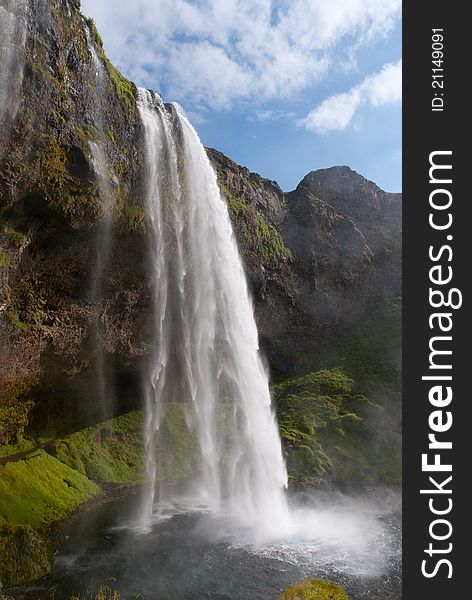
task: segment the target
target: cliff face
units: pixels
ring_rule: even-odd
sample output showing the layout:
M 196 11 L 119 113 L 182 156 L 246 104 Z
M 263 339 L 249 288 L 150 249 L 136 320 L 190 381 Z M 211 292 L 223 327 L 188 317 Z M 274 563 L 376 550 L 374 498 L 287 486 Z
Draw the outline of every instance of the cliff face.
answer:
M 5 123 L 0 166 L 1 256 L 0 283 L 1 291 L 0 340 L 3 356 L 0 379 L 3 397 L 1 411 L 0 442 L 10 441 L 20 434 L 26 413 L 34 405 L 42 419 L 60 399 L 60 413 L 74 421 L 87 414 L 87 405 L 93 405 L 84 390 L 94 388 L 95 345 L 91 343 L 94 327 L 100 322 L 100 342 L 108 359 L 117 363 L 119 372 L 124 372 L 146 353 L 145 316 L 150 294 L 144 266 L 144 215 L 140 205 L 141 125 L 136 105 L 136 88 L 118 73 L 105 57 L 98 34 L 92 24 L 85 21 L 79 12 L 78 3 L 66 0 L 17 3 L 16 20 L 25 28 L 24 45 L 15 49 L 24 66 L 21 94 L 6 101 L 17 102 L 16 117 Z M 113 223 L 113 246 L 99 294 L 92 298 L 91 291 L 102 225 L 110 213 Z M 92 150 L 99 143 L 105 156 L 106 172 L 100 172 Z M 100 185 L 108 187 L 111 202 L 105 203 L 100 190 Z M 97 81 L 97 56 L 104 70 Z
M 215 167 L 223 191 L 227 198 L 240 249 L 244 259 L 256 302 L 256 312 L 260 334 L 274 366 L 283 370 L 290 369 L 291 362 L 289 348 L 306 349 L 315 345 L 340 326 L 353 324 L 384 299 L 401 295 L 401 194 L 387 193 L 346 166 L 310 172 L 292 192 L 284 193 L 277 184 L 247 170 L 214 149 L 209 149 L 208 153 Z
M 19 5 L 25 40 L 12 64 L 24 64 L 21 88 L 9 101 L 18 103 L 14 111 L 3 114 L 0 166 L 1 237 L 0 242 L 0 343 L 3 353 L 0 371 L 0 443 L 10 443 L 21 436 L 27 420 L 36 431 L 74 429 L 98 419 L 93 392 L 97 377 L 97 348 L 101 348 L 102 358 L 118 379 L 118 407 L 134 408 L 138 403 L 137 373 L 153 342 L 148 321 L 152 283 L 146 263 L 147 234 L 142 202 L 143 133 L 136 104 L 137 89 L 109 64 L 94 25 L 83 18 L 75 0 L 40 0 Z M 255 301 L 255 310 L 262 343 L 273 367 L 288 373 L 294 366 L 296 351 L 312 347 L 341 324 L 352 324 L 383 297 L 400 293 L 400 197 L 386 193 L 345 166 L 307 174 L 296 190 L 285 194 L 277 184 L 241 167 L 216 150 L 207 149 L 229 209 Z M 99 290 L 90 293 L 105 219 L 112 221 L 112 248 Z M 93 149 L 98 143 L 103 150 L 105 169 L 98 164 Z M 101 189 L 105 185 L 111 201 L 105 203 Z M 103 73 L 97 74 L 97 56 Z

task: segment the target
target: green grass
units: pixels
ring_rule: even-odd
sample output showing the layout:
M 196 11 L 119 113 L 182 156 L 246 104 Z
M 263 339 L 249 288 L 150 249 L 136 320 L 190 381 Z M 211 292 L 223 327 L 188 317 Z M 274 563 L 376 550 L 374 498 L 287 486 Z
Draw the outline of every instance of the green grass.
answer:
M 141 412 L 135 411 L 110 420 L 100 423 L 53 442 L 44 450 L 35 450 L 25 458 L 0 465 L 0 524 L 44 526 L 64 517 L 82 503 L 98 495 L 100 490 L 97 484 L 140 484 L 145 482 L 143 431 L 143 416 Z M 198 456 L 196 436 L 188 430 L 185 414 L 187 406 L 183 403 L 167 403 L 160 429 L 159 441 L 156 450 L 157 480 L 178 480 L 190 475 L 198 467 L 194 458 Z M 1 447 L 0 457 L 15 454 L 34 447 L 34 443 L 31 439 Z
M 103 42 L 99 32 L 93 19 L 94 18 L 85 17 L 84 15 L 84 19 L 89 28 L 93 41 L 101 48 L 103 48 Z
M 294 585 L 287 589 L 279 596 L 279 600 L 348 600 L 348 595 L 341 587 L 334 583 L 329 581 L 316 579 L 308 579 Z
M 30 448 L 34 447 L 34 443 L 30 440 L 21 440 L 19 443 L 6 445 L 0 445 L 0 459 L 29 450 Z
M 103 48 L 103 42 L 93 19 L 84 16 L 84 18 L 89 28 L 93 41 L 97 46 L 99 51 L 106 66 L 109 76 L 118 95 L 125 104 L 130 108 L 136 107 L 137 95 L 137 88 L 135 84 L 129 80 L 118 71 L 111 62 L 106 55 Z
M 100 494 L 98 486 L 83 475 L 64 464 L 41 449 L 26 459 L 0 465 L 0 524 L 27 525 L 34 527 L 41 527 L 63 518 L 82 503 Z

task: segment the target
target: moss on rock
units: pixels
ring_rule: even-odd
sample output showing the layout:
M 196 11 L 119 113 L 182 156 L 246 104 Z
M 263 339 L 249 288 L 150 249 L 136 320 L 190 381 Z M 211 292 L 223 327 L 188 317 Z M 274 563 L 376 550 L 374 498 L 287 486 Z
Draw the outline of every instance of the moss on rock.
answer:
M 105 56 L 105 60 L 109 76 L 119 97 L 130 109 L 136 107 L 137 97 L 137 88 L 135 84 L 129 80 L 119 72 Z
M 54 452 L 57 459 L 90 479 L 100 483 L 140 483 L 144 481 L 143 446 L 142 438 L 143 418 L 141 412 L 135 411 L 111 420 L 106 421 L 70 435 L 54 443 Z
M 4 224 L 3 230 L 6 236 L 12 246 L 21 247 L 27 244 L 28 238 L 26 235 L 18 231 L 9 224 Z
M 144 463 L 144 443 L 143 439 L 144 417 L 141 411 L 134 411 L 77 432 L 53 443 L 53 453 L 57 459 L 88 478 L 99 483 L 134 484 L 144 483 L 146 478 Z M 197 467 L 195 461 L 197 442 L 195 435 L 189 430 L 186 419 L 186 403 L 166 403 L 160 427 L 160 434 L 156 449 L 156 480 L 176 480 L 184 478 L 194 472 Z
M 63 518 L 81 504 L 101 493 L 97 485 L 82 474 L 74 470 L 41 449 L 26 458 L 0 465 L 0 524 L 27 525 L 34 527 L 41 527 Z
M 85 224 L 96 224 L 104 213 L 97 184 L 89 181 L 85 183 L 78 177 L 73 175 L 74 171 L 80 164 L 82 169 L 88 169 L 86 155 L 86 151 L 79 148 L 74 149 L 75 155 L 71 156 L 72 150 L 60 144 L 56 136 L 51 135 L 46 137 L 39 159 L 41 166 L 41 177 L 39 183 L 39 187 L 49 207 L 56 211 L 74 227 L 78 228 Z
M 330 581 L 318 579 L 307 579 L 288 588 L 279 596 L 279 600 L 348 600 L 349 598 L 347 593 L 338 585 Z
M 323 369 L 299 378 L 291 379 L 275 386 L 273 390 L 276 402 L 278 420 L 286 455 L 289 476 L 291 484 L 315 484 L 320 482 L 333 465 L 333 455 L 326 440 L 332 438 L 342 440 L 346 435 L 346 423 L 360 420 L 355 408 L 366 400 L 361 396 L 357 396 L 353 393 L 355 382 L 340 370 L 334 369 Z
M 9 254 L 3 250 L 0 249 L 0 268 L 4 268 L 9 266 L 10 264 L 11 259 Z
M 0 530 L 0 590 L 2 585 L 9 587 L 29 582 L 44 576 L 49 573 L 52 567 L 52 561 L 53 555 L 50 543 L 37 531 L 28 526 L 2 526 Z
M 92 39 L 96 45 L 106 66 L 109 76 L 117 94 L 124 103 L 130 108 L 135 108 L 137 99 L 137 88 L 135 84 L 129 80 L 113 65 L 104 52 L 103 43 L 102 39 L 94 21 L 92 18 L 84 17 L 85 22 L 89 28 Z
M 263 214 L 256 208 L 243 199 L 232 194 L 219 177 L 218 183 L 221 190 L 226 198 L 228 207 L 229 214 L 233 221 L 237 223 L 246 241 L 254 245 L 254 249 L 259 255 L 262 261 L 266 263 L 275 263 L 279 261 L 285 262 L 292 257 L 291 253 L 285 244 L 281 236 L 278 232 L 272 225 L 268 223 Z
M 300 375 L 283 381 L 273 387 L 279 422 L 287 458 L 287 463 L 291 484 L 316 483 L 328 479 L 345 484 L 374 483 L 401 484 L 401 363 L 401 298 L 384 304 L 356 325 L 346 330 L 315 351 L 301 353 L 295 357 Z
M 28 423 L 29 414 L 35 404 L 24 397 L 35 382 L 35 378 L 25 378 L 16 381 L 4 382 L 0 394 L 0 445 L 7 445 L 21 442 L 26 427 Z

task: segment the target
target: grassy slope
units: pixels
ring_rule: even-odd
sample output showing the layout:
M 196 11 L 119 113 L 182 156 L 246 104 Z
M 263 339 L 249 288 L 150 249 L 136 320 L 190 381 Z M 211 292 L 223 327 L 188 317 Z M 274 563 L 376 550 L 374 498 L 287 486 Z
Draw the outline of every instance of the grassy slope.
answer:
M 47 450 L 39 449 L 22 459 L 0 465 L 0 524 L 6 524 L 42 527 L 62 518 L 82 503 L 100 494 L 100 484 L 140 484 L 145 482 L 143 431 L 143 416 L 141 412 L 135 411 L 110 420 L 100 423 L 48 444 Z M 161 425 L 164 446 L 156 448 L 156 460 L 158 471 L 158 479 L 182 479 L 196 468 L 194 457 L 196 441 L 188 432 L 185 417 L 185 404 L 168 403 Z M 35 443 L 31 440 L 23 440 L 19 445 L 1 447 L 0 457 L 6 457 L 31 449 Z
M 40 449 L 27 459 L 8 463 L 0 467 L 0 523 L 6 523 L 16 525 L 30 525 L 36 527 L 43 526 L 62 518 L 82 503 L 97 495 L 100 491 L 96 484 L 84 476 Z

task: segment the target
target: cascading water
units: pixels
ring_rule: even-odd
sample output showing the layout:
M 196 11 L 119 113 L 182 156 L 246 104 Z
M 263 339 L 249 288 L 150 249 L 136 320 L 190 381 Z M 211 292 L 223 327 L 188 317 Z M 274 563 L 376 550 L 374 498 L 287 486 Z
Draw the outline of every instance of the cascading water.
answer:
M 208 509 L 213 514 L 238 527 L 265 529 L 275 527 L 280 531 L 289 518 L 284 492 L 287 478 L 276 421 L 272 413 L 268 379 L 258 348 L 258 335 L 244 272 L 233 233 L 226 204 L 220 193 L 215 175 L 198 136 L 178 107 L 174 107 L 172 118 L 158 97 L 145 90 L 140 90 L 138 105 L 145 133 L 145 160 L 146 206 L 152 237 L 151 252 L 152 266 L 155 276 L 155 354 L 145 377 L 146 403 L 146 423 L 145 434 L 147 469 L 150 483 L 142 513 L 142 524 L 149 527 L 163 499 L 156 499 L 156 477 L 161 467 L 162 454 L 171 454 L 173 450 L 162 445 L 158 456 L 157 448 L 168 403 L 183 402 L 188 430 L 195 440 L 195 471 L 183 497 L 172 493 L 164 500 L 176 504 L 183 502 L 186 509 Z
M 105 152 L 103 117 L 99 104 L 99 99 L 107 93 L 107 76 L 104 65 L 95 48 L 90 33 L 88 25 L 84 22 L 84 29 L 91 58 L 91 76 L 94 86 L 93 124 L 97 133 L 95 141 L 89 141 L 89 151 L 96 178 L 103 211 L 103 216 L 97 229 L 96 242 L 96 255 L 90 287 L 90 294 L 91 300 L 95 307 L 93 322 L 94 337 L 93 341 L 96 358 L 97 374 L 96 378 L 98 406 L 101 418 L 108 418 L 113 415 L 113 409 L 112 402 L 113 394 L 111 378 L 107 376 L 107 370 L 103 342 L 100 335 L 105 312 L 101 303 L 103 292 L 104 276 L 111 257 L 113 214 L 113 192 L 107 158 Z
M 24 49 L 26 37 L 27 21 L 27 0 L 0 0 L 0 153 L 11 124 L 17 113 L 22 85 L 24 65 Z

